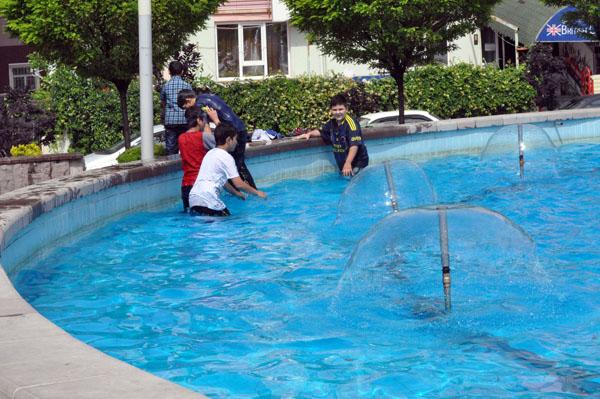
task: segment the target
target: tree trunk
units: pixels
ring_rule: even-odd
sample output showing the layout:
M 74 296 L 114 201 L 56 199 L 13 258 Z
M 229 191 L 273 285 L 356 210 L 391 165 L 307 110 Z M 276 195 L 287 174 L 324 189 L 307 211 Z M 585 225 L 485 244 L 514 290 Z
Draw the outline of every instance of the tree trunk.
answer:
M 116 81 L 113 81 L 119 93 L 121 116 L 121 123 L 125 146 L 126 149 L 129 149 L 131 145 L 131 138 L 129 122 L 127 102 L 127 93 L 131 80 L 120 80 Z
M 404 88 L 404 79 L 405 69 L 399 69 L 395 71 L 391 71 L 391 75 L 394 79 L 396 83 L 397 87 L 397 92 L 399 108 L 399 115 L 398 120 L 399 124 L 404 124 L 405 120 L 405 116 L 404 113 L 405 109 Z

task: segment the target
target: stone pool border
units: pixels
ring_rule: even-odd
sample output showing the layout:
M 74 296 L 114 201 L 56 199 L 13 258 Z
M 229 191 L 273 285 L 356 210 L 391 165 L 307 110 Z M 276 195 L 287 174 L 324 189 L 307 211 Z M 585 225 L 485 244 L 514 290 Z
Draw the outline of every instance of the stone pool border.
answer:
M 90 171 L 74 177 L 61 178 L 29 186 L 0 196 L 0 318 L 0 399 L 69 398 L 201 398 L 205 397 L 108 356 L 74 338 L 36 312 L 15 290 L 7 275 L 15 272 L 21 263 L 73 232 L 124 213 L 158 206 L 178 195 L 180 162 L 176 160 L 161 160 L 149 165 L 137 163 Z M 372 129 L 364 133 L 373 162 L 378 162 L 390 155 L 390 149 L 394 146 L 395 156 L 428 157 L 471 152 L 481 148 L 494 131 L 505 125 L 533 123 L 552 128 L 565 126 L 564 143 L 600 137 L 600 109 L 587 109 L 460 119 L 389 128 Z M 266 184 L 286 178 L 315 176 L 334 169 L 329 148 L 322 145 L 320 139 L 298 142 L 284 141 L 280 143 L 253 147 L 248 150 L 249 165 L 259 182 Z M 586 136 L 586 127 L 591 123 L 595 129 Z

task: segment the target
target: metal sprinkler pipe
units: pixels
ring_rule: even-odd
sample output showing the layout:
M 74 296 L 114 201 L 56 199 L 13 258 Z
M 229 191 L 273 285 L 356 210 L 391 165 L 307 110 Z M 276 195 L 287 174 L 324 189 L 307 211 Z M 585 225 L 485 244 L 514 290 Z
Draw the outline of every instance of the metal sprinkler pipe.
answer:
M 451 279 L 449 257 L 449 251 L 448 232 L 446 207 L 438 207 L 439 228 L 440 240 L 440 247 L 442 270 L 442 277 L 445 305 L 445 309 L 448 313 L 451 309 Z
M 384 161 L 384 167 L 386 175 L 387 182 L 391 198 L 391 205 L 393 212 L 398 212 L 399 210 L 395 185 L 394 183 L 392 174 L 390 164 L 387 160 L 385 163 Z
M 524 177 L 524 167 L 525 163 L 524 156 L 525 145 L 523 139 L 523 128 L 522 124 L 518 124 L 518 134 L 519 156 L 519 162 L 520 178 L 523 179 Z

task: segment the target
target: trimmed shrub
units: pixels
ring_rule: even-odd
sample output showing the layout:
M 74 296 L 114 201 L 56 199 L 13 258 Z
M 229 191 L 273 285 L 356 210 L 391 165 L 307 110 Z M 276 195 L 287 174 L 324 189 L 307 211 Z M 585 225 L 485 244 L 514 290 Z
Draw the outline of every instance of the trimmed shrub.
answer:
M 382 103 L 381 97 L 376 93 L 366 91 L 366 85 L 362 82 L 358 82 L 356 86 L 351 88 L 343 93 L 346 97 L 348 101 L 348 107 L 351 113 L 358 116 L 366 114 L 381 111 Z
M 358 116 L 372 112 L 398 109 L 395 82 L 390 78 L 374 80 L 364 84 L 339 75 L 323 76 L 305 76 L 289 79 L 283 76 L 276 76 L 263 80 L 234 81 L 227 84 L 219 84 L 206 78 L 200 78 L 195 82 L 197 86 L 207 85 L 214 92 L 220 95 L 242 119 L 250 131 L 256 128 L 271 129 L 287 134 L 297 127 L 314 128 L 320 126 L 329 119 L 329 101 L 332 96 L 342 93 L 348 97 L 351 115 Z M 508 68 L 503 70 L 478 67 L 464 64 L 450 67 L 435 65 L 418 68 L 407 73 L 405 86 L 406 107 L 426 110 L 442 118 L 453 118 L 521 112 L 531 110 L 535 91 L 523 78 L 523 69 Z M 68 68 L 60 66 L 42 79 L 42 88 L 34 94 L 36 100 L 47 110 L 56 115 L 56 124 L 52 132 L 58 135 L 67 134 L 71 141 L 71 149 L 85 154 L 110 147 L 122 139 L 121 122 L 118 94 L 111 84 L 97 79 L 84 79 Z M 139 84 L 134 80 L 128 94 L 130 125 L 133 131 L 137 131 L 139 124 Z M 160 123 L 160 104 L 158 93 L 154 93 L 155 123 Z M 29 139 L 3 147 L 6 154 L 12 145 L 34 141 Z
M 132 147 L 123 152 L 117 159 L 118 164 L 131 162 L 141 160 L 141 146 L 135 146 L 137 147 Z M 154 148 L 154 157 L 166 155 L 166 150 L 164 146 L 155 143 Z
M 481 116 L 523 112 L 532 110 L 535 96 L 535 90 L 524 78 L 524 68 L 510 68 L 500 69 L 493 67 L 479 67 L 468 64 L 459 64 L 449 67 L 438 65 L 432 65 L 418 68 L 407 73 L 405 85 L 406 108 L 425 110 L 443 119 Z M 381 97 L 382 110 L 395 110 L 398 106 L 395 81 L 391 78 L 372 81 L 366 85 L 366 90 Z
M 289 79 L 282 76 L 276 76 L 264 80 L 236 81 L 226 84 L 219 84 L 203 78 L 196 81 L 196 86 L 206 86 L 224 99 L 241 118 L 250 131 L 256 128 L 273 129 L 288 135 L 296 127 L 320 127 L 329 117 L 329 100 L 334 95 L 342 93 L 348 97 L 350 113 L 356 117 L 371 112 L 395 110 L 398 105 L 395 81 L 390 77 L 362 83 L 337 75 L 325 76 L 305 76 Z M 407 73 L 405 83 L 406 108 L 426 110 L 443 119 L 523 112 L 532 110 L 535 91 L 523 78 L 523 69 L 507 68 L 502 70 L 491 67 L 480 67 L 464 64 L 447 67 L 439 65 L 421 67 Z
M 11 156 L 16 157 L 21 156 L 34 157 L 42 155 L 42 151 L 40 146 L 35 143 L 31 143 L 27 144 L 22 144 L 11 147 L 10 152 Z
M 356 86 L 356 82 L 337 75 L 323 77 L 319 76 L 305 76 L 290 79 L 283 76 L 276 76 L 262 80 L 234 81 L 227 84 L 208 84 L 212 91 L 221 96 L 240 117 L 250 131 L 256 128 L 271 129 L 285 133 L 289 132 L 298 126 L 309 127 L 319 127 L 328 117 L 329 101 L 332 96 Z M 205 79 L 202 84 L 207 84 Z

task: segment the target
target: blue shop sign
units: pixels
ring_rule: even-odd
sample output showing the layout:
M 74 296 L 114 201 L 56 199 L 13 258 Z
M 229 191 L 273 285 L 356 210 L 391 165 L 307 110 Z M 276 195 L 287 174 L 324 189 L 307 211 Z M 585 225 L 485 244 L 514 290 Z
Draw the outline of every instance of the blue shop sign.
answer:
M 577 9 L 571 6 L 561 9 L 556 13 L 543 25 L 538 34 L 536 40 L 538 42 L 589 42 L 596 41 L 584 35 L 587 34 L 595 35 L 595 29 L 590 25 L 581 22 L 579 27 L 575 28 L 566 25 L 563 21 L 564 14 L 570 11 L 574 11 Z

